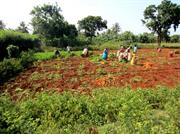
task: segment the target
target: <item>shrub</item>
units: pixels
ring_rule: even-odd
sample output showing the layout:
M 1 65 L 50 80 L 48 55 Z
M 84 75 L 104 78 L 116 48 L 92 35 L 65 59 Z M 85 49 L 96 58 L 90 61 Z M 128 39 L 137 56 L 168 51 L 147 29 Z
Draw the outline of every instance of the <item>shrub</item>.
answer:
M 2 83 L 13 76 L 19 72 L 23 69 L 23 65 L 22 67 L 20 60 L 16 59 L 5 59 L 1 62 L 0 63 L 0 84 Z
M 31 51 L 29 52 L 23 52 L 21 53 L 21 57 L 19 58 L 4 59 L 1 63 L 0 61 L 0 84 L 4 83 L 6 81 L 10 78 L 14 76 L 20 72 L 25 68 L 26 68 L 32 64 L 35 60 L 33 56 L 33 52 Z
M 35 60 L 33 51 L 28 51 L 30 52 L 22 52 L 21 55 L 20 61 L 22 66 L 25 68 L 29 67 Z
M 15 104 L 11 102 L 8 96 L 0 95 L 0 132 L 9 133 L 87 133 L 91 131 L 95 131 L 99 133 L 168 133 L 180 133 L 179 122 L 180 118 L 179 113 L 180 103 L 179 99 L 180 95 L 180 88 L 178 87 L 173 90 L 168 89 L 160 87 L 155 90 L 139 90 L 133 91 L 129 88 L 121 89 L 116 88 L 93 90 L 92 97 L 80 94 L 67 92 L 61 93 L 49 93 L 45 92 L 36 94 L 33 98 L 25 99 L 15 103 Z
M 11 58 L 17 58 L 19 55 L 19 47 L 18 46 L 10 45 L 6 48 L 8 52 L 8 57 Z
M 22 33 L 8 30 L 0 30 L 0 60 L 3 60 L 3 58 L 8 56 L 8 53 L 6 49 L 9 46 L 7 45 L 13 44 L 15 46 L 19 47 L 19 51 L 21 52 L 22 51 L 27 51 L 28 49 L 32 49 L 39 48 L 40 46 L 40 42 L 39 38 L 35 35 L 31 35 L 26 33 Z

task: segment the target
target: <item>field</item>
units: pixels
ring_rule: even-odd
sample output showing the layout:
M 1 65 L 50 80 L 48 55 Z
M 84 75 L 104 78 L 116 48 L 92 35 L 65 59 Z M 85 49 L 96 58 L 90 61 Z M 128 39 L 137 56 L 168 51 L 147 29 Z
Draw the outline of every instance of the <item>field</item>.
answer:
M 55 90 L 61 92 L 67 90 L 75 91 L 83 93 L 90 93 L 94 89 L 102 87 L 126 87 L 128 86 L 134 89 L 141 88 L 152 88 L 157 86 L 161 86 L 174 87 L 180 84 L 180 54 L 176 54 L 169 58 L 169 52 L 173 50 L 174 51 L 180 51 L 180 49 L 164 49 L 159 53 L 154 49 L 140 49 L 136 56 L 136 65 L 130 65 L 130 63 L 124 63 L 118 62 L 115 55 L 116 51 L 110 51 L 109 57 L 107 61 L 102 61 L 100 55 L 102 51 L 94 51 L 89 58 L 83 58 L 79 56 L 81 52 L 76 52 L 79 54 L 72 54 L 67 57 L 53 59 L 35 62 L 33 66 L 21 73 L 16 77 L 12 79 L 8 82 L 1 86 L 1 91 L 5 89 L 13 95 L 17 89 L 35 91 Z M 66 51 L 61 54 L 65 55 Z M 51 58 L 50 54 L 46 54 Z M 41 55 L 39 59 L 42 59 Z
M 103 134 L 107 133 L 114 134 L 125 133 L 129 134 L 134 133 L 145 133 L 149 134 L 156 133 L 180 133 L 180 58 L 179 49 L 163 49 L 162 52 L 157 52 L 156 49 L 140 49 L 137 54 L 136 65 L 130 65 L 130 63 L 118 62 L 115 55 L 116 51 L 111 51 L 107 61 L 103 61 L 100 55 L 103 51 L 95 51 L 90 53 L 91 56 L 87 58 L 82 58 L 79 51 L 70 53 L 62 52 L 60 57 L 54 59 L 53 52 L 39 53 L 35 53 L 36 62 L 29 68 L 10 80 L 0 87 L 0 91 L 8 91 L 0 94 L 0 133 L 46 133 L 57 134 L 61 133 L 80 134 Z M 177 52 L 171 58 L 169 52 L 173 50 Z

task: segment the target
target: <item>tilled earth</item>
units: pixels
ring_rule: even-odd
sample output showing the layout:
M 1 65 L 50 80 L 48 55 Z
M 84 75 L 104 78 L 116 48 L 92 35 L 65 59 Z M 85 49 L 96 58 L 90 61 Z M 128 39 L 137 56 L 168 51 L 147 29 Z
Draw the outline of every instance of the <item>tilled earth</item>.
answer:
M 158 86 L 158 85 L 170 87 L 174 87 L 180 84 L 180 54 L 177 53 L 180 52 L 180 48 L 175 50 L 177 54 L 173 55 L 173 57 L 169 56 L 170 51 L 175 51 L 171 49 L 163 49 L 162 52 L 158 52 L 154 49 L 140 49 L 136 55 L 136 65 L 130 65 L 130 63 L 122 63 L 118 62 L 115 56 L 116 51 L 110 51 L 110 55 L 107 61 L 99 61 L 95 62 L 91 60 L 92 57 L 87 58 L 77 57 L 71 57 L 67 59 L 56 59 L 34 63 L 29 69 L 21 73 L 16 77 L 10 80 L 0 87 L 1 91 L 7 91 L 13 94 L 19 89 L 22 90 L 28 90 L 36 92 L 46 90 L 56 90 L 61 92 L 67 90 L 82 92 L 87 92 L 87 93 L 96 88 L 105 87 L 120 87 L 129 86 L 134 89 L 141 88 L 150 88 Z M 99 56 L 100 58 L 101 51 L 95 51 L 92 56 Z

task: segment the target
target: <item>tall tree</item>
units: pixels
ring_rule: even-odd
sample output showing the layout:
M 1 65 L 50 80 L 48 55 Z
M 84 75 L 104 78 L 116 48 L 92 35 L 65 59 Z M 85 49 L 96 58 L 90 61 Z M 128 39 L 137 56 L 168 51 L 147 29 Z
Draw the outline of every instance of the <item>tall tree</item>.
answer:
M 28 28 L 26 24 L 24 24 L 26 23 L 22 21 L 20 24 L 20 25 L 16 30 L 23 33 L 29 33 L 28 30 Z
M 71 38 L 75 38 L 78 34 L 78 32 L 75 26 L 76 25 L 70 24 L 69 25 L 66 21 L 65 24 L 65 29 L 64 34 L 69 37 Z
M 32 24 L 34 31 L 34 33 L 39 34 L 47 38 L 55 38 L 62 37 L 64 33 L 64 28 L 65 26 L 64 21 L 64 17 L 60 14 L 61 10 L 61 8 L 57 4 L 53 5 L 49 5 L 45 4 L 42 6 L 37 6 L 31 11 L 31 15 L 33 16 L 32 20 Z
M 112 28 L 111 28 L 113 33 L 117 34 L 121 31 L 121 27 L 120 27 L 119 23 L 115 22 L 117 23 L 113 24 Z
M 0 21 L 0 30 L 5 29 L 5 25 L 3 21 L 1 19 Z
M 163 0 L 160 5 L 156 6 L 154 5 L 150 5 L 145 9 L 144 14 L 144 19 L 142 21 L 146 26 L 149 29 L 153 32 L 157 34 L 157 40 L 159 47 L 161 43 L 163 37 L 165 37 L 169 34 L 169 30 L 172 26 L 173 27 L 175 32 L 180 23 L 180 5 L 175 4 L 168 0 Z
M 101 16 L 88 16 L 83 19 L 79 21 L 78 20 L 79 30 L 81 31 L 86 35 L 84 36 L 91 37 L 95 36 L 95 33 L 98 31 L 100 31 L 104 29 L 105 28 L 107 28 L 107 21 L 102 19 Z

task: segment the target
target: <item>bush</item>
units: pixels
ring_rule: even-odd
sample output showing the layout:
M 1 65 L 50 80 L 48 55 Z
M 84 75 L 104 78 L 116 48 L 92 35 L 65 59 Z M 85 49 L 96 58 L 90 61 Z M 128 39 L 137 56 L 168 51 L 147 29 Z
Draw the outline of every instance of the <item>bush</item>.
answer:
M 133 91 L 128 88 L 122 89 L 117 89 L 117 88 L 94 90 L 92 97 L 75 93 L 65 92 L 60 94 L 56 93 L 40 93 L 36 95 L 33 99 L 28 99 L 22 100 L 13 105 L 13 103 L 9 100 L 7 96 L 0 96 L 0 128 L 0 132 L 15 133 L 87 133 L 90 131 L 95 131 L 101 133 L 164 133 L 168 132 L 173 133 L 180 133 L 179 123 L 180 119 L 179 113 L 180 103 L 179 99 L 180 95 L 180 87 L 178 87 L 173 90 L 161 87 L 156 90 L 141 90 Z
M 0 84 L 4 82 L 21 71 L 23 68 L 22 64 L 21 66 L 21 61 L 17 59 L 5 59 L 1 62 L 0 63 Z
M 5 59 L 1 62 L 0 63 L 0 84 L 4 83 L 6 81 L 10 78 L 14 76 L 20 72 L 25 68 L 26 68 L 32 64 L 35 60 L 33 56 L 33 52 L 22 52 L 21 55 L 21 57 L 16 59 L 14 58 L 9 59 Z
M 19 47 L 19 51 L 21 52 L 22 51 L 28 51 L 28 49 L 32 49 L 39 48 L 40 46 L 40 41 L 36 35 L 31 35 L 26 33 L 22 33 L 8 30 L 0 30 L 0 60 L 3 60 L 3 58 L 8 56 L 8 53 L 6 49 L 10 44 L 14 44 L 12 45 Z
M 10 45 L 6 48 L 8 52 L 8 57 L 11 58 L 17 58 L 19 55 L 19 47 L 18 46 Z
M 180 41 L 180 35 L 172 35 L 170 38 L 170 42 L 173 43 L 179 43 Z
M 35 60 L 33 51 L 28 51 L 30 52 L 22 52 L 21 55 L 20 61 L 22 66 L 25 68 L 29 67 Z

